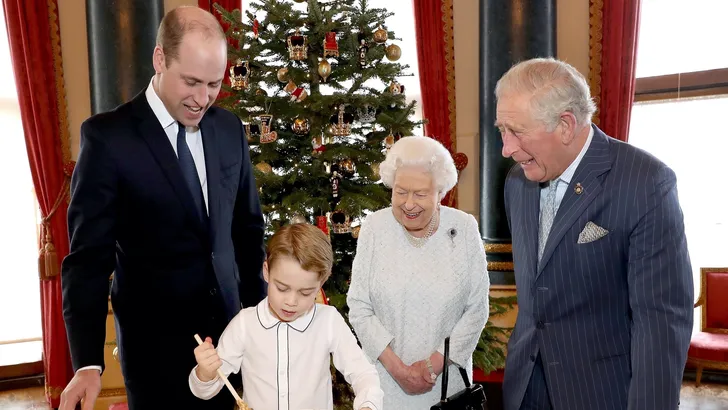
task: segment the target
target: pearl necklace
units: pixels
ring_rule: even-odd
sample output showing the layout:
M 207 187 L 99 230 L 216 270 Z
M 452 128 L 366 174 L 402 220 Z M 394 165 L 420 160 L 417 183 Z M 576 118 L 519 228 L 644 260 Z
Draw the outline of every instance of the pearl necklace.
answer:
M 405 232 L 405 235 L 412 246 L 419 248 L 423 246 L 433 234 L 435 230 L 437 223 L 437 218 L 434 212 L 428 224 L 426 234 L 422 237 L 415 237 L 406 229 L 404 225 L 401 225 Z

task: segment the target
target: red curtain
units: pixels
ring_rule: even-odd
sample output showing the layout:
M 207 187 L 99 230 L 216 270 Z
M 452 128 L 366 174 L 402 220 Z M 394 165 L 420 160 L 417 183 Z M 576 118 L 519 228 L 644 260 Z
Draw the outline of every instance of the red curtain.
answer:
M 242 0 L 198 0 L 198 6 L 203 9 L 208 11 L 214 15 L 220 23 L 223 29 L 227 32 L 229 24 L 224 21 L 223 17 L 214 6 L 215 3 L 218 4 L 228 11 L 232 11 L 236 9 L 242 9 Z M 230 94 L 222 89 L 217 100 L 227 97 Z M 228 39 L 228 47 L 236 47 L 239 45 L 229 38 Z M 223 82 L 229 86 L 230 82 L 229 77 L 226 75 Z M 228 61 L 226 68 L 226 72 L 229 70 L 231 63 Z
M 219 13 L 216 13 L 212 3 L 216 3 L 224 8 L 229 11 L 233 11 L 235 9 L 241 9 L 242 3 L 243 0 L 198 0 L 198 6 L 214 14 L 221 20 Z
M 46 390 L 46 395 L 52 407 L 59 407 L 60 394 L 72 376 L 72 369 L 63 319 L 60 277 L 60 263 L 68 252 L 69 246 L 66 218 L 68 194 L 68 185 L 73 165 L 70 158 L 70 142 L 68 128 L 61 58 L 57 0 L 3 0 L 5 16 L 27 150 L 35 190 L 43 218 L 42 225 L 39 264 L 42 312 L 43 350 Z
M 634 100 L 636 59 L 641 5 L 641 0 L 591 0 L 590 34 L 592 38 L 590 42 L 591 51 L 590 74 L 592 85 L 592 94 L 598 98 L 599 115 L 595 121 L 608 135 L 627 142 L 629 130 L 632 105 Z
M 456 154 L 456 144 L 455 121 L 456 114 L 455 99 L 455 87 L 452 0 L 412 0 L 415 22 L 415 26 L 423 116 L 428 121 L 425 125 L 424 134 L 441 142 L 450 151 L 454 158 L 459 172 L 467 165 L 467 158 L 462 154 Z M 457 207 L 457 186 L 441 201 L 445 205 Z

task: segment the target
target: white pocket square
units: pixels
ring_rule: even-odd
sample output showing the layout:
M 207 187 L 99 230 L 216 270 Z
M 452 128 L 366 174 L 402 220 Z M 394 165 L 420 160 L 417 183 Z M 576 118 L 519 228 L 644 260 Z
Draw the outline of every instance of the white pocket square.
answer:
M 601 227 L 590 221 L 589 220 L 579 235 L 577 244 L 584 244 L 592 242 L 602 238 L 607 235 L 609 231 Z

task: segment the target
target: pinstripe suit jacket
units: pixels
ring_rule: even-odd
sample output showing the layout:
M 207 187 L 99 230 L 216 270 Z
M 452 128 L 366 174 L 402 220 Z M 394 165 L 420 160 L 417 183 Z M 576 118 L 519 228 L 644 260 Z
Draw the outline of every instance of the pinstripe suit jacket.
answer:
M 538 183 L 527 180 L 518 163 L 508 174 L 505 186 L 506 211 L 513 238 L 513 251 L 519 311 L 515 328 L 509 341 L 503 389 L 505 410 L 518 410 L 531 375 L 536 355 L 540 352 L 554 410 L 677 410 L 681 381 L 693 324 L 693 281 L 674 172 L 656 158 L 634 147 L 609 137 L 593 125 L 595 132 L 592 142 L 574 175 L 558 210 L 540 264 L 537 259 L 540 190 Z M 580 233 L 589 220 L 609 231 L 606 236 L 586 244 L 577 244 Z M 577 182 L 584 188 L 580 195 L 574 191 Z

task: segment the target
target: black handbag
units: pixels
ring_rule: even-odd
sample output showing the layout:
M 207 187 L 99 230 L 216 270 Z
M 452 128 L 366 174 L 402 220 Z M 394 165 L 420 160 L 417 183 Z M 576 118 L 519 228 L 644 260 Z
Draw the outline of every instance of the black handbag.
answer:
M 431 407 L 430 410 L 487 410 L 485 393 L 482 385 L 470 383 L 466 370 L 452 362 L 459 370 L 465 384 L 465 389 L 447 398 L 449 351 L 449 336 L 445 340 L 444 350 L 445 354 L 444 363 L 445 363 L 443 371 L 441 401 Z

